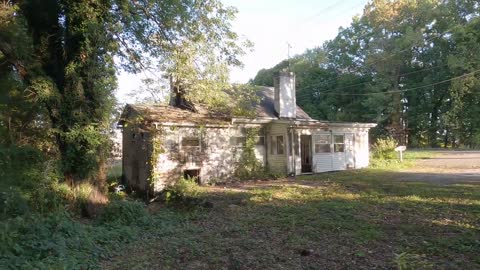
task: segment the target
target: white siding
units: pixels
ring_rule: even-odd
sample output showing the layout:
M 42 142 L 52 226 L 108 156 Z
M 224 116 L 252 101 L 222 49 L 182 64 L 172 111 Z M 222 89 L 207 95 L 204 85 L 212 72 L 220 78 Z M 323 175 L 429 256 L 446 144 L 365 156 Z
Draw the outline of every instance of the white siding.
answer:
M 314 154 L 313 157 L 313 171 L 317 173 L 320 172 L 332 171 L 332 155 L 330 154 Z
M 368 132 L 363 131 L 365 132 L 360 132 L 356 134 L 355 141 L 355 162 L 356 160 L 355 168 L 363 168 L 368 166 L 369 164 L 369 151 Z
M 268 169 L 274 173 L 287 174 L 287 146 L 288 148 L 287 141 L 287 124 L 273 124 L 269 126 L 267 134 L 267 145 Z M 282 135 L 284 138 L 285 149 L 283 154 L 272 154 L 271 149 L 271 136 L 277 136 Z
M 355 134 L 345 134 L 345 149 L 346 167 L 349 168 L 355 168 Z

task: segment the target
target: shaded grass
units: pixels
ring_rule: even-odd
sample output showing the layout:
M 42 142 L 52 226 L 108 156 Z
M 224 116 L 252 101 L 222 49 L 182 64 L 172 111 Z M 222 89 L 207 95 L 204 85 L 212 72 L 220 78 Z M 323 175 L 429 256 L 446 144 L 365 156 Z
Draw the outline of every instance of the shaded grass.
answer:
M 364 170 L 302 177 L 294 181 L 281 181 L 255 185 L 244 185 L 221 188 L 202 188 L 201 197 L 212 202 L 214 207 L 210 209 L 196 208 L 188 210 L 174 210 L 181 219 L 167 230 L 154 224 L 144 232 L 144 238 L 126 247 L 124 254 L 104 262 L 102 266 L 108 269 L 138 269 L 151 268 L 174 269 L 310 269 L 327 268 L 384 269 L 402 267 L 417 269 L 480 269 L 480 185 L 453 185 L 437 186 L 425 183 L 390 181 L 388 172 L 380 170 Z M 154 219 L 162 219 L 165 211 L 173 211 L 166 208 L 161 208 L 154 215 Z M 301 256 L 303 250 L 311 250 L 310 256 Z

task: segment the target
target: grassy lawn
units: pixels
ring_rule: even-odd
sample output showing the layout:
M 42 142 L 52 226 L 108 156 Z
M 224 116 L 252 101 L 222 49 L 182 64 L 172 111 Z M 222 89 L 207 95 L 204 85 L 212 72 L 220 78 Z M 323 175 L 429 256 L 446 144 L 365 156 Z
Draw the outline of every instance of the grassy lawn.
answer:
M 102 262 L 102 267 L 108 269 L 374 269 L 480 269 L 480 185 L 465 184 L 443 185 L 396 181 L 388 170 L 370 169 L 366 170 L 334 173 L 302 177 L 295 181 L 284 180 L 217 187 L 202 187 L 200 196 L 212 203 L 213 207 L 169 207 L 159 204 L 151 204 L 148 209 L 153 213 L 151 224 L 132 242 L 120 248 L 121 253 Z

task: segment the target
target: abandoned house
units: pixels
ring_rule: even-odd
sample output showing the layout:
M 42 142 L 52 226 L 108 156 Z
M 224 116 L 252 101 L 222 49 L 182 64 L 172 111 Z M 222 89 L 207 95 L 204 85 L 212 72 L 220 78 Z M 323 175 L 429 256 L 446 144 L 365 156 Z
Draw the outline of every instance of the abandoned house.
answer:
M 216 116 L 200 108 L 196 113 L 171 106 L 126 105 L 118 125 L 123 128 L 123 177 L 126 184 L 140 191 L 157 192 L 183 176 L 197 177 L 197 181 L 204 183 L 223 181 L 234 178 L 245 143 L 248 129 L 255 129 L 255 156 L 262 167 L 277 174 L 290 175 L 297 175 L 367 167 L 369 163 L 369 154 L 368 131 L 376 124 L 366 123 L 328 122 L 313 119 L 296 105 L 295 84 L 295 75 L 290 72 L 280 72 L 274 79 L 274 88 L 259 87 L 260 103 L 254 108 L 257 117 L 251 118 Z

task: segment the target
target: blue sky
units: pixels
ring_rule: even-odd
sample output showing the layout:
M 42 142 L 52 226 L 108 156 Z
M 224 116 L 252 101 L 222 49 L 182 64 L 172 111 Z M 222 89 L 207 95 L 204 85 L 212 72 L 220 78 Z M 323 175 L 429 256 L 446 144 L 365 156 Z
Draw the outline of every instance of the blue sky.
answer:
M 231 82 L 245 82 L 254 77 L 259 69 L 271 67 L 287 57 L 287 43 L 291 44 L 290 55 L 302 53 L 307 49 L 322 45 L 325 41 L 335 37 L 339 27 L 349 26 L 353 16 L 361 14 L 364 6 L 369 0 L 266 0 L 221 0 L 225 5 L 237 7 L 238 11 L 237 18 L 232 24 L 234 30 L 254 43 L 253 51 L 243 57 L 244 68 L 231 70 Z M 116 94 L 120 102 L 131 102 L 126 95 L 132 90 L 139 88 L 141 75 L 122 74 L 119 77 L 119 89 Z

